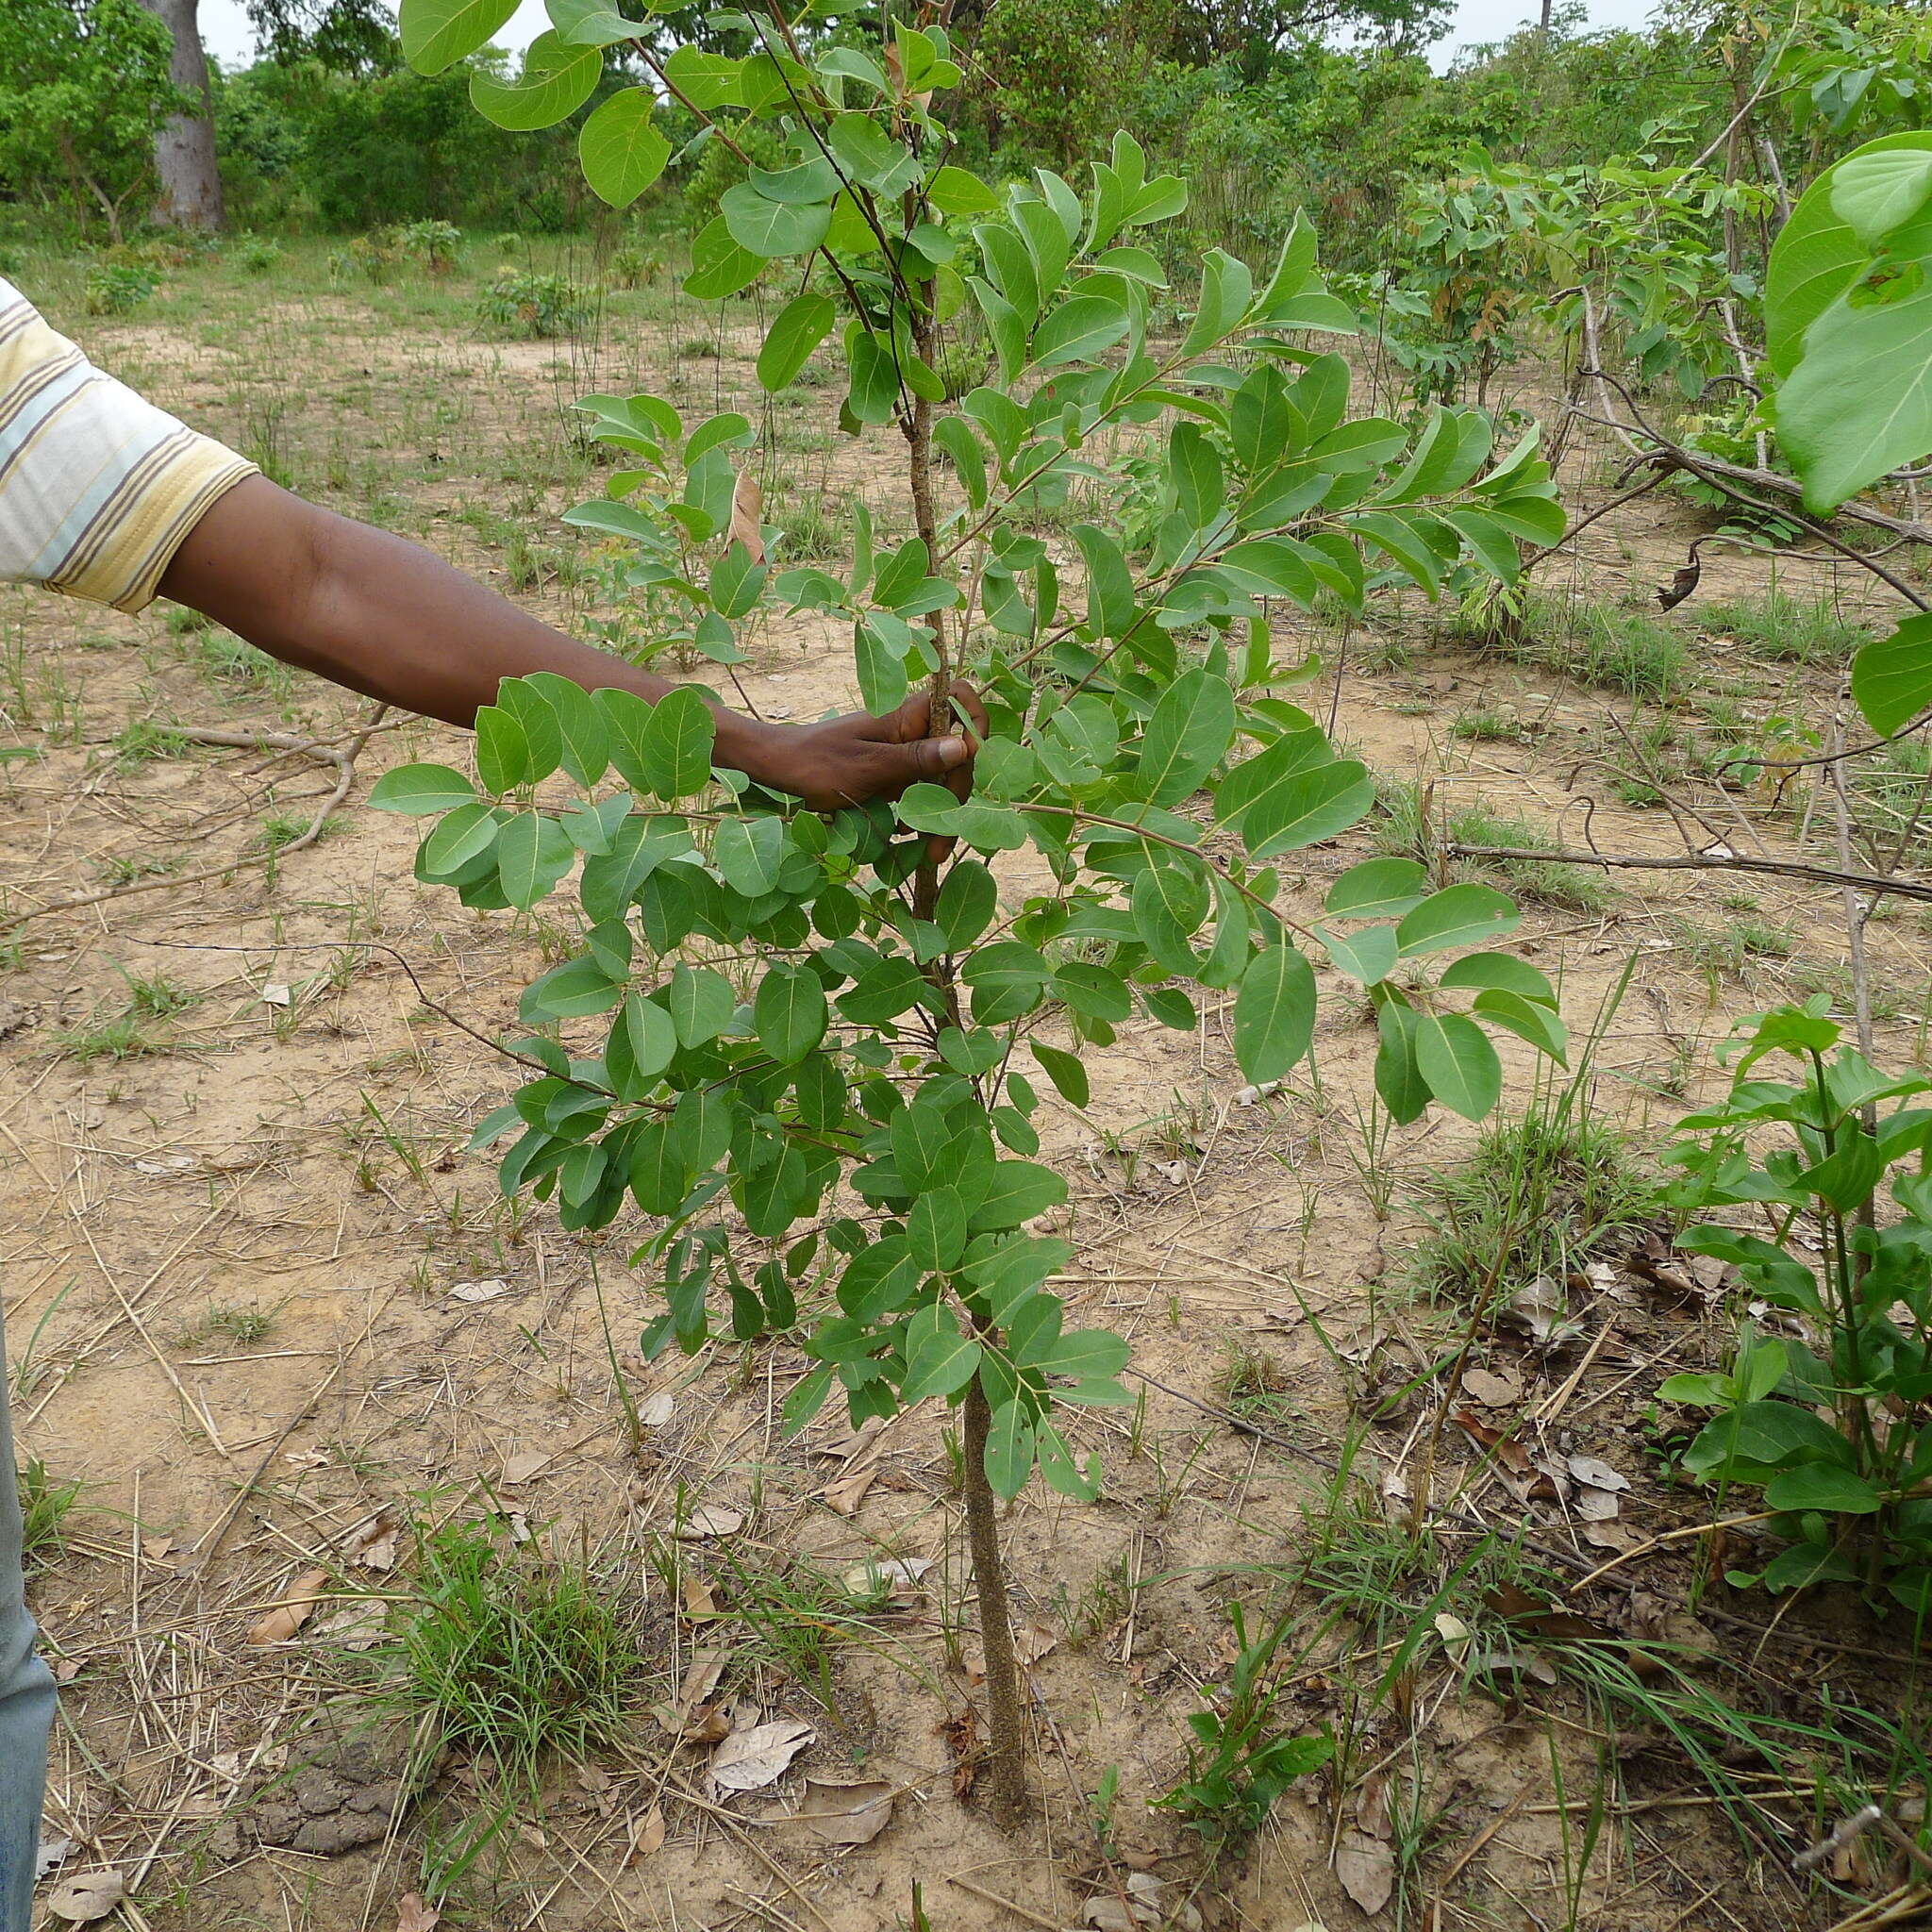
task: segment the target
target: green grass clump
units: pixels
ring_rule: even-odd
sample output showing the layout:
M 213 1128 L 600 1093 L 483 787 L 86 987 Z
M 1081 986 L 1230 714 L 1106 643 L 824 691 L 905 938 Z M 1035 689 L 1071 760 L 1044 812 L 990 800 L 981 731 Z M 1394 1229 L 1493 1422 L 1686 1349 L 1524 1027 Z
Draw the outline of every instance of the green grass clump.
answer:
M 445 1745 L 491 1760 L 511 1784 L 534 1791 L 542 1764 L 554 1755 L 580 1762 L 594 1749 L 614 1743 L 634 1720 L 633 1698 L 644 1666 L 628 1614 L 603 1591 L 583 1561 L 543 1559 L 532 1545 L 511 1546 L 501 1530 L 469 1522 L 417 1534 L 417 1572 L 413 1597 L 391 1614 L 398 1643 L 382 1653 L 392 1674 L 381 1697 L 413 1719 L 426 1719 Z
M 85 1486 L 78 1480 L 64 1482 L 54 1480 L 42 1459 L 29 1456 L 17 1473 L 17 1489 L 23 1523 L 23 1557 L 28 1572 L 56 1559 L 65 1548 L 65 1524 Z
M 1645 614 L 1597 602 L 1532 592 L 1527 598 L 1519 622 L 1507 626 L 1485 625 L 1474 640 L 1488 653 L 1562 675 L 1574 682 L 1617 691 L 1632 699 L 1663 703 L 1677 695 L 1690 680 L 1690 658 L 1681 637 Z
M 1543 1275 L 1558 1281 L 1593 1257 L 1618 1247 L 1654 1216 L 1659 1200 L 1655 1181 L 1640 1168 L 1628 1139 L 1574 1105 L 1540 1102 L 1519 1116 L 1493 1120 L 1485 1127 L 1471 1157 L 1458 1167 L 1432 1177 L 1427 1187 L 1428 1229 L 1415 1244 L 1412 1274 L 1422 1291 L 1463 1304 L 1482 1303 Z
M 1707 636 L 1729 635 L 1744 644 L 1754 656 L 1772 661 L 1847 665 L 1855 652 L 1872 637 L 1868 626 L 1844 617 L 1827 598 L 1797 599 L 1774 589 L 1763 595 L 1712 603 L 1696 611 L 1697 628 Z
M 1475 805 L 1455 810 L 1443 822 L 1426 817 L 1421 789 L 1406 781 L 1386 779 L 1377 782 L 1378 819 L 1372 833 L 1378 850 L 1434 865 L 1441 841 L 1550 851 L 1558 849 L 1546 832 L 1529 821 Z M 1525 859 L 1468 858 L 1452 860 L 1447 867 L 1447 884 L 1472 879 L 1494 884 L 1523 899 L 1558 909 L 1595 914 L 1607 910 L 1613 894 L 1603 874 L 1590 867 Z
M 1741 975 L 1752 963 L 1790 958 L 1794 944 L 1787 932 L 1761 920 L 1741 918 L 1722 924 L 1707 924 L 1678 918 L 1667 922 L 1674 950 L 1684 965 Z
M 289 667 L 230 632 L 217 627 L 191 633 L 188 655 L 201 675 L 210 682 L 239 690 L 258 691 L 280 698 L 293 689 L 293 673 Z

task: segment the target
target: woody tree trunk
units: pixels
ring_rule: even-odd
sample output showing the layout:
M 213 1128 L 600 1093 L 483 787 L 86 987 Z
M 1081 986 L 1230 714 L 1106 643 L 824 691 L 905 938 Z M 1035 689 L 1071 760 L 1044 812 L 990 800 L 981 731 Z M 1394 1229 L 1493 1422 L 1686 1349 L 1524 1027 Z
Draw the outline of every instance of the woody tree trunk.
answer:
M 161 189 L 157 218 L 173 225 L 216 231 L 225 226 L 222 190 L 216 160 L 209 73 L 198 28 L 198 0 L 141 0 L 168 27 L 174 43 L 169 74 L 174 86 L 201 102 L 201 112 L 171 115 L 156 136 L 156 162 Z

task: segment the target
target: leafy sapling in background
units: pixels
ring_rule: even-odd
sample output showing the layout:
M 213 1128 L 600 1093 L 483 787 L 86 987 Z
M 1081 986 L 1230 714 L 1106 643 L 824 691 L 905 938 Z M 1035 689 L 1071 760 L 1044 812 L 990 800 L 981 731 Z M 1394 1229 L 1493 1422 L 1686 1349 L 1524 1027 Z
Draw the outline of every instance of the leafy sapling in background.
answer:
M 1685 1467 L 1712 1484 L 1759 1487 L 1774 1530 L 1790 1542 L 1757 1576 L 1733 1573 L 1732 1581 L 1781 1590 L 1823 1580 L 1850 1582 L 1896 1600 L 1923 1618 L 1932 1604 L 1932 1108 L 1908 1104 L 1932 1088 L 1923 1075 L 1890 1076 L 1846 1044 L 1823 995 L 1761 1017 L 1743 1042 L 1729 1100 L 1682 1121 L 1674 1199 L 1695 1212 L 1741 1208 L 1769 1236 L 1712 1222 L 1695 1225 L 1677 1244 L 1733 1263 L 1764 1315 L 1747 1320 L 1729 1373 L 1675 1374 L 1661 1387 L 1664 1398 L 1713 1413 L 1684 1457 Z M 1795 1061 L 1797 1079 L 1766 1078 L 1766 1074 Z
M 1277 685 L 1270 611 L 1404 584 L 1430 595 L 1516 574 L 1519 541 L 1551 541 L 1563 521 L 1533 437 L 1498 459 L 1482 412 L 1436 408 L 1418 428 L 1349 414 L 1349 365 L 1309 340 L 1351 325 L 1316 274 L 1314 233 L 1298 221 L 1268 274 L 1214 250 L 1178 335 L 1152 331 L 1169 277 L 1140 234 L 1181 213 L 1187 191 L 1121 135 L 1082 191 L 1049 171 L 998 190 L 956 164 L 934 103 L 960 77 L 941 28 L 897 24 L 887 45 L 829 44 L 817 14 L 749 16 L 750 56 L 648 46 L 597 0 L 558 0 L 518 84 L 475 75 L 475 105 L 508 126 L 549 125 L 590 99 L 607 48 L 626 42 L 651 81 L 608 96 L 583 125 L 580 152 L 591 189 L 624 208 L 663 169 L 658 95 L 675 95 L 728 145 L 753 122 L 785 144 L 785 166 L 749 169 L 694 243 L 689 293 L 719 301 L 765 279 L 785 291 L 758 361 L 764 389 L 783 392 L 827 341 L 845 365 L 840 425 L 901 450 L 912 534 L 888 543 L 859 503 L 845 567 L 788 565 L 744 479 L 757 428 L 735 412 L 691 423 L 658 396 L 586 398 L 591 432 L 624 455 L 604 496 L 568 520 L 635 545 L 629 585 L 678 613 L 693 649 L 729 663 L 759 614 L 813 611 L 849 627 L 863 702 L 884 712 L 924 681 L 939 732 L 959 671 L 984 687 L 991 719 L 969 799 L 920 784 L 898 803 L 819 814 L 711 766 L 713 714 L 695 690 L 657 704 L 542 676 L 508 681 L 477 721 L 476 780 L 438 765 L 386 775 L 375 802 L 434 818 L 417 869 L 475 908 L 531 908 L 582 862 L 580 946 L 524 993 L 525 1086 L 478 1129 L 477 1145 L 511 1139 L 500 1182 L 554 1201 L 567 1228 L 600 1228 L 632 1207 L 649 1219 L 632 1262 L 663 1284 L 645 1349 L 784 1335 L 814 1364 L 785 1407 L 795 1430 L 839 1391 L 855 1423 L 935 1396 L 960 1409 L 966 1504 L 987 1666 L 995 1810 L 1024 1812 L 1024 1711 L 1007 1613 L 997 1511 L 1038 1471 L 1064 1495 L 1094 1497 L 1102 1473 L 1070 1440 L 1070 1412 L 1125 1402 L 1124 1339 L 1073 1326 L 1049 1283 L 1074 1250 L 1028 1225 L 1067 1195 L 1040 1153 L 1041 1080 L 1080 1108 L 1091 1101 L 1083 1055 L 1140 1015 L 1192 1030 L 1191 985 L 1232 995 L 1235 1058 L 1249 1081 L 1280 1079 L 1307 1055 L 1316 1024 L 1315 952 L 1368 990 L 1381 1030 L 1375 1082 L 1392 1116 L 1413 1121 L 1434 1097 L 1474 1120 L 1496 1104 L 1502 1071 L 1486 1023 L 1560 1058 L 1566 1045 L 1547 979 L 1486 944 L 1515 925 L 1508 900 L 1476 884 L 1434 891 L 1421 864 L 1375 858 L 1342 874 L 1312 927 L 1285 908 L 1274 859 L 1341 834 L 1372 808 L 1373 782 Z M 404 0 L 404 47 L 427 71 L 473 52 L 509 12 L 508 0 Z M 952 404 L 939 370 L 969 304 L 993 348 L 988 379 Z M 995 862 L 1030 846 L 1046 874 L 1034 891 L 1004 885 Z

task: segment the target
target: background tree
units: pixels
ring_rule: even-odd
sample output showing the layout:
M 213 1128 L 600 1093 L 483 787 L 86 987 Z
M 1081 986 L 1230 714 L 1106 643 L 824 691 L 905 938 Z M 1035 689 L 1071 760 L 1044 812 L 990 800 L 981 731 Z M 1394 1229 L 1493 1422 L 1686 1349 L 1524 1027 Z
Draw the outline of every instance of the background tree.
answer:
M 47 208 L 64 208 L 76 222 L 103 221 L 111 238 L 119 241 L 128 202 L 154 178 L 156 134 L 163 118 L 183 104 L 170 75 L 171 42 L 167 28 L 130 0 L 11 0 L 0 12 L 0 184 L 15 198 Z
M 171 40 L 169 73 L 172 85 L 183 98 L 182 105 L 166 118 L 155 136 L 155 162 L 161 188 L 157 218 L 175 225 L 214 231 L 225 225 L 223 197 L 216 158 L 210 77 L 198 26 L 198 0 L 142 0 L 166 28 Z

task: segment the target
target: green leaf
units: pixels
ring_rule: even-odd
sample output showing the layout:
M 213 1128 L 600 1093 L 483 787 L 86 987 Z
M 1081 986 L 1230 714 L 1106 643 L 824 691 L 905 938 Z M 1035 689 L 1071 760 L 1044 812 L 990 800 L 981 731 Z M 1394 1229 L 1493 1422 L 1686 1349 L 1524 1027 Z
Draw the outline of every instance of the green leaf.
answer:
M 1316 991 L 1312 967 L 1299 951 L 1284 942 L 1260 950 L 1243 974 L 1234 1008 L 1234 1041 L 1237 1062 L 1248 1081 L 1257 1084 L 1284 1078 L 1307 1053 L 1311 1042 L 1316 1010 Z
M 994 213 L 999 206 L 998 198 L 991 189 L 968 171 L 952 165 L 941 165 L 926 183 L 925 194 L 928 205 L 938 213 L 955 217 Z
M 514 817 L 500 834 L 497 843 L 498 871 L 503 891 L 512 906 L 525 910 L 545 895 L 569 871 L 575 858 L 575 847 L 559 822 L 541 813 L 523 812 Z
M 549 1019 L 583 1017 L 608 1011 L 624 998 L 623 987 L 613 982 L 594 958 L 583 957 L 566 961 L 540 976 L 525 989 L 519 1002 L 519 1018 L 533 1025 Z
M 958 1190 L 947 1185 L 923 1193 L 914 1201 L 907 1216 L 907 1238 L 911 1257 L 923 1271 L 941 1272 L 957 1267 L 964 1253 L 967 1231 L 966 1208 Z
M 1858 153 L 1847 158 L 1832 170 L 1828 192 L 1832 212 L 1848 225 L 1860 242 L 1875 252 L 1888 235 L 1932 205 L 1932 153 L 1907 149 Z
M 1887 299 L 1889 289 L 1861 303 L 1840 295 L 1807 329 L 1797 366 L 1776 394 L 1778 439 L 1804 486 L 1804 503 L 1815 514 L 1825 514 L 1893 469 L 1923 458 L 1932 447 L 1932 275 L 1920 266 L 1912 291 Z M 1904 277 L 1891 287 L 1905 290 L 1912 278 Z
M 929 1396 L 951 1396 L 966 1387 L 979 1368 L 981 1346 L 962 1334 L 947 1314 L 941 1324 L 926 1329 L 911 1348 L 899 1395 L 907 1407 Z
M 1031 1352 L 1022 1359 L 1048 1374 L 1069 1376 L 1081 1381 L 1102 1381 L 1117 1375 L 1132 1358 L 1132 1347 L 1121 1337 L 1109 1331 L 1098 1329 L 1078 1329 L 1060 1335 L 1047 1350 Z
M 971 1210 L 970 1229 L 976 1235 L 991 1230 L 1011 1229 L 1066 1202 L 1069 1191 L 1065 1180 L 1051 1169 L 1028 1160 L 999 1160 L 987 1192 Z
M 1932 614 L 1921 614 L 1905 619 L 1890 637 L 1863 645 L 1854 657 L 1851 684 L 1852 695 L 1864 718 L 1874 731 L 1890 737 L 1932 706 Z
M 1847 1469 L 1823 1463 L 1805 1463 L 1779 1473 L 1765 1486 L 1764 1498 L 1767 1507 L 1775 1510 L 1800 1511 L 1816 1510 L 1833 1514 L 1872 1514 L 1883 1507 L 1883 1497 L 1874 1485 Z
M 887 636 L 885 627 L 869 616 L 858 620 L 855 627 L 855 663 L 861 699 L 866 709 L 874 716 L 887 716 L 905 700 L 908 687 L 904 650 Z
M 1568 1031 L 1558 1017 L 1545 1005 L 1506 989 L 1491 989 L 1478 992 L 1473 1004 L 1474 1012 L 1530 1044 L 1558 1062 L 1567 1066 Z
M 737 293 L 756 279 L 764 268 L 764 258 L 741 245 L 733 237 L 722 214 L 702 228 L 691 242 L 692 268 L 683 286 L 686 292 L 700 301 L 721 300 Z
M 702 791 L 710 781 L 717 720 L 703 692 L 696 686 L 678 686 L 656 702 L 637 741 L 641 782 L 666 801 Z
M 1393 1119 L 1402 1125 L 1412 1122 L 1426 1109 L 1431 1093 L 1420 1072 L 1416 1051 L 1418 1014 L 1398 998 L 1384 998 L 1377 1012 L 1378 1045 L 1374 1075 L 1376 1092 Z
M 1036 367 L 1044 368 L 1094 359 L 1125 336 L 1130 319 L 1124 306 L 1100 295 L 1073 295 L 1049 313 L 1034 334 L 1029 359 Z
M 767 567 L 754 558 L 745 541 L 735 538 L 710 570 L 708 591 L 714 611 L 727 621 L 748 616 L 757 604 L 766 579 Z
M 1521 918 L 1513 903 L 1501 891 L 1471 881 L 1445 889 L 1431 895 L 1403 918 L 1397 929 L 1397 941 L 1404 957 L 1473 944 L 1514 931 Z
M 719 207 L 729 236 L 741 248 L 760 258 L 774 258 L 810 254 L 824 241 L 830 223 L 829 204 L 801 206 L 768 200 L 746 182 L 728 188 L 720 198 Z
M 664 63 L 665 77 L 682 97 L 702 113 L 720 107 L 742 105 L 741 76 L 745 63 L 741 58 L 703 51 L 694 44 L 687 43 L 676 47 Z
M 612 95 L 588 117 L 579 134 L 579 158 L 588 185 L 604 202 L 616 208 L 625 208 L 659 178 L 671 153 L 671 142 L 654 123 L 655 99 L 648 88 L 631 87 Z
M 1086 1108 L 1091 1097 L 1090 1085 L 1085 1066 L 1075 1055 L 1035 1040 L 1028 1042 L 1031 1052 L 1061 1095 L 1076 1108 Z
M 1852 1450 L 1840 1434 L 1812 1411 L 1785 1401 L 1762 1400 L 1744 1403 L 1713 1418 L 1683 1455 L 1684 1466 L 1697 1475 L 1728 1469 L 1747 1481 L 1754 1478 L 1737 1468 L 1738 1464 L 1768 1472 L 1820 1460 L 1849 1467 Z
M 1137 929 L 1154 959 L 1171 973 L 1186 976 L 1194 974 L 1197 964 L 1190 941 L 1208 915 L 1212 902 L 1211 889 L 1201 867 L 1163 854 L 1143 869 L 1134 882 L 1130 904 Z
M 1335 918 L 1399 918 L 1421 903 L 1427 885 L 1427 868 L 1414 860 L 1392 857 L 1369 859 L 1350 868 L 1335 880 L 1324 899 L 1324 910 Z
M 1239 825 L 1251 858 L 1258 860 L 1333 839 L 1360 820 L 1374 807 L 1374 788 L 1364 765 L 1346 758 L 1301 771 L 1271 788 L 1243 812 Z
M 1776 375 L 1787 376 L 1797 364 L 1807 328 L 1832 303 L 1845 293 L 1869 262 L 1872 252 L 1832 206 L 1832 183 L 1839 167 L 1880 153 L 1932 151 L 1932 133 L 1911 132 L 1889 136 L 1869 143 L 1815 179 L 1779 232 L 1768 263 L 1765 291 L 1767 358 Z
M 605 715 L 588 692 L 571 680 L 552 673 L 535 673 L 522 680 L 523 685 L 541 698 L 555 719 L 558 736 L 557 755 L 563 768 L 581 785 L 590 789 L 602 777 L 609 759 L 609 734 Z
M 417 816 L 442 812 L 476 801 L 475 787 L 461 773 L 440 763 L 426 762 L 406 765 L 383 774 L 372 789 L 368 801 L 371 808 Z
M 998 907 L 995 881 L 987 867 L 977 859 L 962 858 L 956 861 L 945 874 L 935 907 L 934 920 L 951 950 L 963 950 L 985 930 L 991 922 Z
M 1035 1455 L 1035 1425 L 1018 1400 L 1002 1401 L 993 1409 L 983 1460 L 988 1479 L 996 1495 L 1008 1502 L 1018 1495 L 1031 1474 Z
M 823 982 L 810 969 L 777 963 L 770 968 L 758 986 L 754 1006 L 754 1019 L 759 1041 L 780 1065 L 793 1065 L 816 1049 L 824 1036 L 828 1023 L 828 1008 Z
M 519 719 L 502 705 L 480 707 L 475 721 L 475 753 L 479 775 L 486 789 L 498 796 L 530 781 L 532 766 L 528 739 Z
M 1535 1003 L 1555 1009 L 1558 1000 L 1548 977 L 1525 961 L 1502 953 L 1474 953 L 1454 961 L 1442 974 L 1438 984 L 1441 990 L 1502 990 Z
M 836 318 L 836 306 L 829 296 L 808 291 L 791 299 L 772 322 L 758 359 L 757 372 L 760 386 L 773 394 L 783 390 L 792 382 L 815 348 L 826 338 Z
M 521 80 L 509 84 L 481 71 L 472 73 L 470 86 L 471 102 L 486 119 L 512 132 L 543 129 L 570 116 L 594 92 L 605 60 L 601 48 L 569 46 L 553 28 L 538 36 L 525 52 Z
M 1190 795 L 1226 753 L 1235 734 L 1236 709 L 1233 693 L 1225 679 L 1196 666 L 1171 684 L 1158 701 L 1146 725 L 1135 785 L 1140 796 L 1156 806 L 1172 806 Z
M 665 1007 L 673 1023 L 677 1041 L 687 1047 L 702 1045 L 718 1037 L 730 1024 L 736 1008 L 736 996 L 728 981 L 714 969 L 678 963 L 663 991 Z
M 776 818 L 727 819 L 718 827 L 713 847 L 713 858 L 727 887 L 748 898 L 757 898 L 775 889 L 784 852 L 784 826 Z
M 1454 1111 L 1472 1121 L 1481 1120 L 1492 1110 L 1501 1097 L 1502 1071 L 1494 1047 L 1474 1021 L 1461 1014 L 1415 1015 L 1414 1041 L 1416 1063 L 1422 1077 L 1435 1096 Z
M 521 0 L 401 0 L 398 26 L 404 57 L 411 68 L 423 75 L 436 75 L 484 46 L 516 11 Z
M 1324 928 L 1317 929 L 1328 953 L 1332 964 L 1362 985 L 1373 986 L 1386 979 L 1397 961 L 1398 954 L 1393 929 L 1384 924 L 1366 927 L 1351 936 L 1333 933 Z
M 478 800 L 449 812 L 426 837 L 420 851 L 421 869 L 433 876 L 446 876 L 458 873 L 492 846 L 498 835 L 499 822 L 494 809 Z

